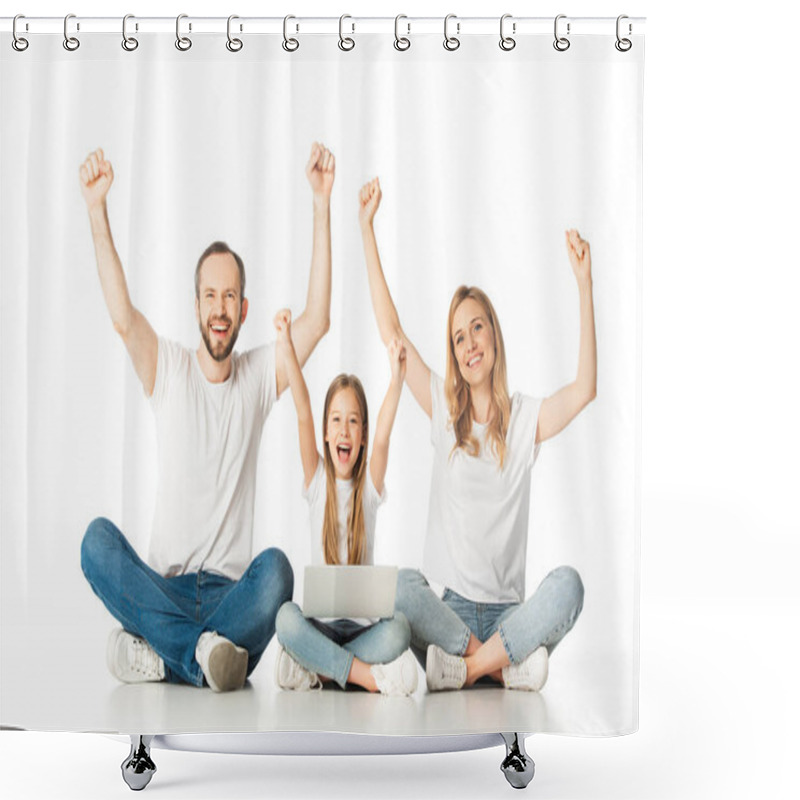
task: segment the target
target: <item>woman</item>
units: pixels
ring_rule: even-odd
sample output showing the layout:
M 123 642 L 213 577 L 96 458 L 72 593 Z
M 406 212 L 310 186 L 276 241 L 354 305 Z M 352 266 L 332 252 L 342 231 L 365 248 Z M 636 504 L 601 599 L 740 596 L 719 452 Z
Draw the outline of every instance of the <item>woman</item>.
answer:
M 403 342 L 406 353 L 406 384 L 431 421 L 435 452 L 424 563 L 426 573 L 446 587 L 440 600 L 419 571 L 401 570 L 396 609 L 405 614 L 412 628 L 412 645 L 425 664 L 428 690 L 459 689 L 487 676 L 507 688 L 539 690 L 547 680 L 549 655 L 575 622 L 583 606 L 583 588 L 579 575 L 572 567 L 559 567 L 549 574 L 531 597 L 525 600 L 524 581 L 531 471 L 541 443 L 563 430 L 596 395 L 596 354 L 590 248 L 574 229 L 565 233 L 568 256 L 580 290 L 580 347 L 576 379 L 544 400 L 508 393 L 503 336 L 491 302 L 479 288 L 461 286 L 453 296 L 448 319 L 448 358 L 445 380 L 432 373 L 404 333 L 382 270 L 372 222 L 382 196 L 377 178 L 361 188 L 359 216 L 373 307 L 384 344 L 395 338 Z

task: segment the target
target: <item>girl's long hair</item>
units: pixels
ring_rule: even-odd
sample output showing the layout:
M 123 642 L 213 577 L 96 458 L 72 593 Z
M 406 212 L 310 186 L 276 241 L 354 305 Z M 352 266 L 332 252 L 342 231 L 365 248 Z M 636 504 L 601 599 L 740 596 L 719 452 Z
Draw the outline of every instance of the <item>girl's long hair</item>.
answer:
M 470 388 L 462 375 L 456 358 L 452 332 L 453 319 L 457 308 L 466 298 L 471 298 L 480 304 L 493 331 L 495 347 L 495 358 L 491 376 L 491 412 L 487 430 L 487 444 L 497 459 L 502 470 L 506 451 L 506 437 L 509 425 L 511 405 L 508 390 L 505 351 L 501 329 L 494 309 L 487 295 L 480 288 L 462 285 L 454 293 L 449 310 L 447 330 L 447 363 L 445 385 L 445 395 L 456 440 L 453 451 L 459 448 L 464 449 L 469 455 L 478 456 L 480 448 L 477 438 L 472 434 L 473 411 Z
M 326 497 L 322 536 L 322 543 L 326 564 L 339 564 L 339 525 L 335 470 L 328 443 L 326 439 L 329 408 L 335 394 L 342 389 L 351 388 L 355 393 L 359 407 L 363 427 L 362 438 L 362 445 L 353 469 L 352 480 L 353 487 L 347 517 L 348 564 L 360 565 L 366 555 L 366 539 L 363 509 L 363 497 L 366 473 L 369 428 L 367 402 L 363 387 L 359 379 L 355 375 L 340 374 L 333 380 L 326 394 L 322 424 L 322 430 L 326 484 Z

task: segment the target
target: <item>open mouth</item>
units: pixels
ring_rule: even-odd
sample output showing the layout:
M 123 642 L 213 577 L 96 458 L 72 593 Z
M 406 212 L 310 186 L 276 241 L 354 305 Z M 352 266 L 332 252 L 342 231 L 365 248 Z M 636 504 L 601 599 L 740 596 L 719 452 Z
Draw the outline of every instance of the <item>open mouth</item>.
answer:
M 476 366 L 481 362 L 483 357 L 482 354 L 476 354 L 469 359 L 466 364 L 468 368 L 472 369 Z
M 345 443 L 337 444 L 336 450 L 337 458 L 340 463 L 344 464 L 348 462 L 351 455 L 352 448 L 350 444 Z
M 210 329 L 213 336 L 220 339 L 224 338 L 227 334 L 231 327 L 229 322 L 215 322 L 210 325 Z

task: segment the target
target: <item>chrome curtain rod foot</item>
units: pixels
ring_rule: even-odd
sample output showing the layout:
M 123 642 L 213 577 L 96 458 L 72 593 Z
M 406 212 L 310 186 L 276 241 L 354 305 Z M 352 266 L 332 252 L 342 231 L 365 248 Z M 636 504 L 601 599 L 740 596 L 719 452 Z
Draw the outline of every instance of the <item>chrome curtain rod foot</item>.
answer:
M 134 791 L 140 791 L 148 785 L 157 769 L 150 755 L 150 746 L 153 736 L 137 735 L 131 735 L 131 749 L 128 756 L 121 765 L 122 776 L 127 785 Z
M 505 743 L 507 754 L 500 767 L 510 785 L 517 789 L 524 789 L 534 777 L 535 769 L 535 763 L 526 752 L 524 746 L 524 737 L 517 733 L 501 733 Z

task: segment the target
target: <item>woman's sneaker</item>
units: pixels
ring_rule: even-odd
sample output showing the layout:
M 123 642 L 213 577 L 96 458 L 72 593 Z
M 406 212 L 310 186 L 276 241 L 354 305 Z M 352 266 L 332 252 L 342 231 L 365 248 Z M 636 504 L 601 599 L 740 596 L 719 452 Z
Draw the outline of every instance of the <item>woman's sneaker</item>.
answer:
M 201 668 L 207 683 L 214 692 L 222 692 L 241 689 L 245 685 L 249 655 L 246 649 L 236 646 L 234 643 L 214 632 L 204 632 L 199 637 L 195 651 L 195 657 Z
M 400 657 L 386 664 L 375 664 L 370 667 L 370 671 L 375 680 L 377 686 L 380 693 L 393 696 L 406 696 L 412 694 L 418 686 L 417 662 L 410 650 L 406 650 Z
M 449 654 L 436 645 L 432 644 L 427 648 L 426 665 L 426 678 L 428 691 L 455 690 L 460 689 L 464 686 L 467 676 L 466 663 L 462 657 Z
M 547 648 L 542 645 L 518 664 L 510 664 L 502 669 L 503 682 L 506 688 L 531 691 L 538 691 L 545 685 L 548 675 L 548 667 L 549 661 Z
M 145 640 L 130 633 L 121 628 L 117 628 L 111 632 L 107 645 L 107 665 L 110 671 L 119 681 L 127 683 L 154 682 L 163 681 L 165 677 L 165 669 L 163 660 Z
M 317 674 L 306 669 L 295 660 L 284 648 L 280 647 L 275 665 L 275 681 L 281 689 L 304 691 L 321 688 L 321 683 Z

